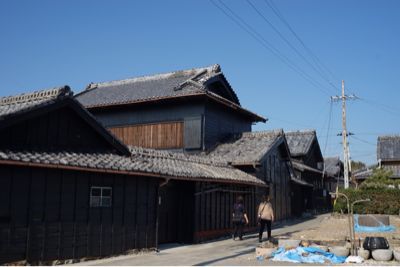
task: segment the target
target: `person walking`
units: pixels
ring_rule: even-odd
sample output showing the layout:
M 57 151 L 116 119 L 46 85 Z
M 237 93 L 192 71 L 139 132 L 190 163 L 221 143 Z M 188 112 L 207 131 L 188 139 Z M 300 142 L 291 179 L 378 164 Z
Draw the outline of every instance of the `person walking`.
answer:
M 243 229 L 245 224 L 247 225 L 249 222 L 245 208 L 243 202 L 243 198 L 242 196 L 238 196 L 236 200 L 236 202 L 233 207 L 232 221 L 234 226 L 233 240 L 238 236 L 240 240 L 243 240 Z
M 274 220 L 274 214 L 273 210 L 272 205 L 270 202 L 270 197 L 266 195 L 263 195 L 262 200 L 258 208 L 258 221 L 260 229 L 259 230 L 259 240 L 260 244 L 262 241 L 262 237 L 265 227 L 266 226 L 267 226 L 268 240 L 271 240 L 271 225 Z

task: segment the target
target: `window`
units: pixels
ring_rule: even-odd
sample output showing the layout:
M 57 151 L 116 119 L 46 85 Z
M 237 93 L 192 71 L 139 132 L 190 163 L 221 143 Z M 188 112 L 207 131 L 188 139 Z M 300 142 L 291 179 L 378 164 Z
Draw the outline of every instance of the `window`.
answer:
M 101 187 L 93 186 L 91 187 L 90 196 L 90 207 L 111 207 L 112 201 L 112 188 L 110 187 Z

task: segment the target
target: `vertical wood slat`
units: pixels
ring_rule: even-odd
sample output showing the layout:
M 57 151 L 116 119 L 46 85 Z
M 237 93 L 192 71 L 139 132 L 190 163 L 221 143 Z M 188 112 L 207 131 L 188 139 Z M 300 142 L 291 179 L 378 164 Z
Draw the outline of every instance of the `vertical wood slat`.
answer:
M 109 130 L 117 137 L 123 142 L 128 145 L 136 146 L 140 146 L 148 148 L 183 148 L 183 122 L 166 122 L 168 123 L 147 124 L 135 125 L 131 125 L 116 127 L 110 127 Z

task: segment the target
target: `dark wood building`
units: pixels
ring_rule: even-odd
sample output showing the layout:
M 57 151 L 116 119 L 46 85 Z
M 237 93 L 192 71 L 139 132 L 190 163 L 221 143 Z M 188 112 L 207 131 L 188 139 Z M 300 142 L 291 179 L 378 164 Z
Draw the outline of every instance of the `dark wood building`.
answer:
M 200 204 L 208 219 L 206 227 L 200 228 L 201 218 L 194 213 L 196 186 L 202 188 L 199 192 L 203 194 L 209 184 L 218 185 L 229 190 L 251 190 L 256 186 L 263 186 L 262 182 L 251 176 L 229 166 L 168 153 L 164 154 L 153 150 L 129 149 L 104 128 L 73 97 L 68 86 L 0 99 L 0 264 L 26 260 L 31 263 L 41 263 L 54 260 L 74 259 L 106 256 L 123 253 L 133 249 L 157 247 L 158 239 L 183 240 L 194 240 L 200 231 L 220 229 L 230 223 L 230 216 L 226 214 L 223 226 L 203 205 L 215 205 L 215 200 L 209 198 Z M 172 225 L 164 229 L 167 219 L 159 211 L 159 186 L 168 186 L 168 183 L 180 183 L 181 190 L 175 195 L 178 199 L 172 211 L 178 215 Z M 167 237 L 172 229 L 187 227 L 183 232 L 176 231 Z M 220 206 L 226 209 L 233 203 L 225 196 L 226 205 Z M 191 190 L 184 190 L 189 181 Z
M 391 136 L 379 136 L 377 143 L 377 151 L 378 167 L 392 172 L 391 179 L 400 179 L 400 135 L 393 135 Z
M 251 131 L 252 124 L 256 122 L 266 122 L 264 118 L 242 107 L 236 94 L 223 74 L 219 65 L 206 67 L 116 81 L 89 84 L 85 90 L 77 95 L 76 99 L 82 103 L 99 121 L 125 143 L 130 146 L 134 146 L 180 152 L 187 154 L 197 154 L 211 150 L 221 143 L 231 138 L 235 135 Z M 225 203 L 231 203 L 236 195 L 243 193 L 249 210 L 254 214 L 258 200 L 254 196 L 256 187 L 245 189 L 230 189 L 213 184 L 189 183 L 185 185 L 173 183 L 160 189 L 160 194 L 165 198 L 159 214 L 171 214 L 170 208 L 175 206 L 176 197 L 185 187 L 189 193 L 194 187 L 195 193 L 195 213 L 201 219 L 198 230 L 194 242 L 228 233 L 230 229 L 230 215 L 231 207 Z M 159 241 L 166 242 L 172 242 L 177 239 L 166 238 Z M 251 220 L 251 227 L 256 227 L 256 220 Z M 200 205 L 205 205 L 207 211 L 201 211 Z M 201 158 L 208 160 L 204 154 Z M 225 217 L 218 219 L 219 214 Z
M 159 149 L 175 149 L 183 151 L 204 151 L 212 148 L 218 143 L 238 133 L 251 131 L 251 125 L 255 122 L 266 122 L 264 118 L 247 110 L 241 106 L 237 96 L 222 72 L 219 64 L 207 67 L 116 81 L 89 84 L 86 89 L 75 97 L 105 126 L 109 129 L 127 145 Z
M 330 207 L 330 196 L 328 192 L 325 188 L 323 177 L 323 159 L 315 130 L 306 130 L 304 131 L 299 131 L 285 132 L 285 133 L 292 158 L 292 161 L 296 176 L 301 180 L 305 182 L 303 186 L 299 184 L 293 187 L 292 206 L 294 215 L 300 215 L 307 210 L 318 210 L 325 209 Z
M 303 184 L 303 182 L 295 178 L 291 162 L 290 154 L 283 129 L 274 131 L 252 132 L 243 133 L 236 137 L 218 146 L 208 154 L 209 157 L 223 160 L 235 167 L 255 176 L 266 183 L 268 187 L 257 191 L 255 202 L 260 203 L 262 194 L 267 194 L 271 196 L 276 220 L 288 219 L 292 215 L 291 206 L 291 194 L 292 184 Z M 252 214 L 252 219 L 256 221 L 257 214 Z
M 324 158 L 324 184 L 326 189 L 330 192 L 335 192 L 337 187 L 339 188 L 343 188 L 344 186 L 344 168 L 343 163 L 340 159 L 339 157 L 328 157 Z

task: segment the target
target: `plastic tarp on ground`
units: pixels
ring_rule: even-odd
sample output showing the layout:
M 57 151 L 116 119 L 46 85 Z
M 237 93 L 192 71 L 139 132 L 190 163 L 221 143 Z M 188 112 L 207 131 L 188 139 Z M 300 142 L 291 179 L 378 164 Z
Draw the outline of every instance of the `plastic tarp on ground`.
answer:
M 281 246 L 277 251 L 273 253 L 272 261 L 283 261 L 297 263 L 325 263 L 329 262 L 333 264 L 344 263 L 347 257 L 338 256 L 315 247 L 298 247 L 294 249 L 288 250 L 287 251 Z
M 358 222 L 358 218 L 359 218 L 358 214 L 355 214 L 354 217 L 354 228 L 355 232 L 388 232 L 395 231 L 395 227 L 391 225 L 385 225 L 381 222 L 377 220 L 376 220 L 379 224 L 380 225 L 375 227 L 365 226 L 360 226 Z

